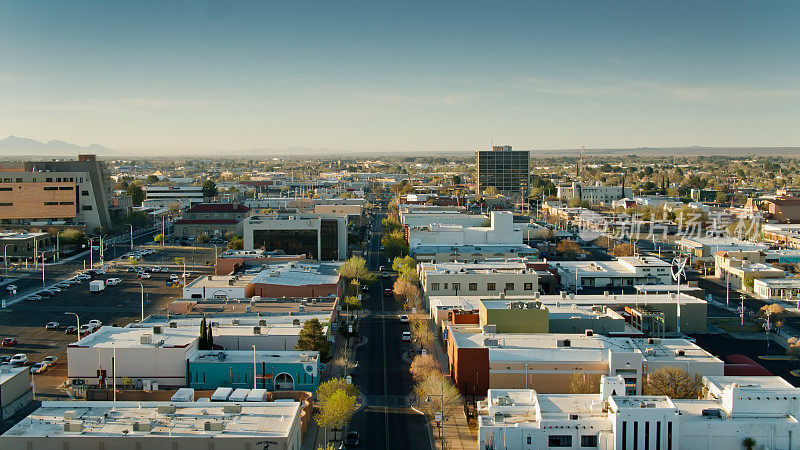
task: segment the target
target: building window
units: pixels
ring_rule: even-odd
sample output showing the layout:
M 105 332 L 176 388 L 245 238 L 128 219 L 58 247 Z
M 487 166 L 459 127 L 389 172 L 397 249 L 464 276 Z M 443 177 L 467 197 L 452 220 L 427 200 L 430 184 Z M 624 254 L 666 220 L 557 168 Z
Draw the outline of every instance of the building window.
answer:
M 633 424 L 633 450 L 638 450 L 638 421 L 634 421 Z
M 51 206 L 58 205 L 58 202 L 44 202 L 44 205 L 47 206 Z
M 63 186 L 58 188 L 60 190 L 73 190 L 73 187 L 71 186 Z
M 526 442 L 528 445 L 532 444 L 532 438 L 531 436 L 527 436 L 526 441 Z
M 0 187 L 0 191 L 12 191 L 12 188 L 10 187 Z
M 22 183 L 23 181 L 23 179 L 21 178 L 16 178 L 16 182 L 18 183 Z
M 457 292 L 459 289 L 460 291 L 460 283 L 452 283 L 452 286 L 453 290 Z
M 496 286 L 495 283 L 487 283 L 487 291 L 494 291 L 496 290 Z
M 505 290 L 508 291 L 512 291 L 515 289 L 514 284 L 515 283 L 506 283 L 505 286 Z
M 85 190 L 84 189 L 81 193 L 82 196 L 88 196 L 89 194 L 89 192 Z
M 2 202 L 1 204 L 0 202 L 0 206 L 13 206 L 13 203 L 11 202 Z
M 47 179 L 46 177 L 46 182 L 53 182 L 53 178 L 49 177 Z
M 549 435 L 548 438 L 548 447 L 572 447 L 572 436 L 568 435 Z
M 431 283 L 431 290 L 434 291 L 438 291 L 440 286 L 439 283 Z
M 67 202 L 59 202 L 59 205 L 74 205 L 74 202 L 70 201 L 65 201 Z
M 58 190 L 58 187 L 54 186 L 47 186 L 43 188 L 45 189 L 43 190 L 48 191 L 53 191 Z
M 581 447 L 594 448 L 598 446 L 598 440 L 596 435 L 582 435 L 581 438 Z
M 621 442 L 622 450 L 627 450 L 627 421 L 623 421 L 622 424 L 622 433 Z
M 91 205 L 83 205 L 81 208 L 81 210 L 88 211 L 93 209 Z
M 524 283 L 524 289 L 525 291 L 529 291 L 533 290 L 533 284 L 531 283 Z
M 477 283 L 469 283 L 468 287 L 469 291 L 477 291 Z

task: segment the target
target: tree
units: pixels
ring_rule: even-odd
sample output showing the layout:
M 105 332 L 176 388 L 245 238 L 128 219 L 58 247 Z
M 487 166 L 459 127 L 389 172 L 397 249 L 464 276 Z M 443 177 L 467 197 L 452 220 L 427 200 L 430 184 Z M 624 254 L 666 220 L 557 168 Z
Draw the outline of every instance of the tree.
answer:
M 356 386 L 347 382 L 345 378 L 333 378 L 319 384 L 316 391 L 317 403 L 318 405 L 326 402 L 335 391 L 342 390 L 348 395 L 356 397 L 360 394 Z
M 428 347 L 434 339 L 434 336 L 426 320 L 415 320 L 411 325 L 411 332 L 414 339 L 424 348 Z
M 82 244 L 85 239 L 85 235 L 83 231 L 76 229 L 69 228 L 71 229 L 66 229 L 58 233 L 59 243 L 66 245 L 73 245 Z
M 419 276 L 417 272 L 416 267 L 402 266 L 399 271 L 399 277 L 406 280 L 411 284 L 415 285 L 419 283 Z
M 212 328 L 211 324 L 208 324 L 207 328 L 206 339 L 207 350 L 213 350 L 214 348 L 214 342 Z
M 415 391 L 420 401 L 419 405 L 422 410 L 427 416 L 433 417 L 436 411 L 441 411 L 443 415 L 443 419 L 448 416 L 450 412 L 464 406 L 459 392 L 450 379 L 440 373 L 433 372 L 420 382 L 415 385 Z
M 319 351 L 321 360 L 327 360 L 328 353 L 330 345 L 323 332 L 323 328 L 318 319 L 313 318 L 306 321 L 299 333 L 298 341 L 295 347 L 296 350 L 315 351 Z
M 396 297 L 400 299 L 408 299 L 415 296 L 419 296 L 420 292 L 418 288 L 407 280 L 404 278 L 400 277 L 396 279 L 393 285 L 393 291 Z
M 151 174 L 146 177 L 145 183 L 149 185 L 152 184 L 156 183 L 160 181 L 158 176 L 154 175 Z
M 499 194 L 497 193 L 499 193 L 497 188 L 493 186 L 489 186 L 483 190 L 483 194 L 487 196 L 494 196 Z
M 586 254 L 587 252 L 580 247 L 578 243 L 573 240 L 569 239 L 565 239 L 556 244 L 556 251 L 562 254 L 567 257 L 575 257 L 581 254 Z
M 755 439 L 751 437 L 747 437 L 742 440 L 742 445 L 748 450 L 753 450 L 757 443 Z
M 370 283 L 376 279 L 375 274 L 369 271 L 365 259 L 358 256 L 353 256 L 343 263 L 338 270 L 340 276 L 350 280 L 354 280 L 357 282 L 363 281 Z
M 128 259 L 128 263 L 131 265 L 137 265 L 139 264 L 139 260 L 136 258 L 132 256 L 131 255 Z
M 698 398 L 702 384 L 702 378 L 697 374 L 693 377 L 683 369 L 675 367 L 664 367 L 649 374 L 646 385 L 645 391 L 647 395 L 664 395 L 674 399 L 694 399 Z
M 385 235 L 381 239 L 381 243 L 384 247 L 384 253 L 386 257 L 391 258 L 407 255 L 409 251 L 409 247 L 402 232 L 400 231 L 395 231 Z
M 200 327 L 200 336 L 198 344 L 198 350 L 208 350 L 207 328 L 206 323 L 206 318 L 204 315 L 201 320 Z
M 235 237 L 229 241 L 227 245 L 227 248 L 233 250 L 243 250 L 244 245 L 243 243 L 243 239 L 239 237 Z
M 402 257 L 397 257 L 393 259 L 392 266 L 393 270 L 398 271 L 404 266 L 412 267 L 416 267 L 416 262 L 412 257 L 408 256 Z
M 202 244 L 207 243 L 210 241 L 210 237 L 205 233 L 200 233 L 196 238 L 196 242 L 197 242 Z
M 626 243 L 621 243 L 614 246 L 612 250 L 612 255 L 616 257 L 623 257 L 634 256 L 634 249 L 633 245 Z
M 752 292 L 753 292 L 754 286 L 754 277 L 750 275 L 745 275 L 742 282 L 743 286 L 747 291 Z
M 156 234 L 153 239 L 155 243 L 156 242 L 164 242 L 165 240 L 165 235 L 160 233 L 158 234 Z
M 126 189 L 126 194 L 131 197 L 133 206 L 141 206 L 143 201 L 145 197 L 145 194 L 140 182 L 136 182 L 130 183 Z
M 575 394 L 591 394 L 600 392 L 600 376 L 595 374 L 587 374 L 581 371 L 573 373 L 570 378 L 569 385 L 569 392 Z
M 345 306 L 347 311 L 354 310 L 360 310 L 362 307 L 362 301 L 356 296 L 347 296 L 343 299 L 343 303 Z
M 126 225 L 132 225 L 136 229 L 141 228 L 146 226 L 148 221 L 148 214 L 143 211 L 132 211 L 122 217 L 121 222 Z
M 402 226 L 394 217 L 390 216 L 381 220 L 382 227 L 386 233 L 390 233 L 402 229 Z
M 415 382 L 421 382 L 432 373 L 437 372 L 441 373 L 441 368 L 438 362 L 429 354 L 424 355 L 418 355 L 414 357 L 410 367 L 410 372 Z
M 728 201 L 728 194 L 722 191 L 717 191 L 715 197 L 716 202 L 719 203 L 724 203 Z
M 215 182 L 210 179 L 206 179 L 202 184 L 202 194 L 205 199 L 210 199 L 217 196 L 219 192 Z
M 326 401 L 319 406 L 319 413 L 316 414 L 315 419 L 318 425 L 324 427 L 329 427 L 335 430 L 343 428 L 350 420 L 356 409 L 356 396 L 348 395 L 343 389 L 338 389 L 330 395 Z

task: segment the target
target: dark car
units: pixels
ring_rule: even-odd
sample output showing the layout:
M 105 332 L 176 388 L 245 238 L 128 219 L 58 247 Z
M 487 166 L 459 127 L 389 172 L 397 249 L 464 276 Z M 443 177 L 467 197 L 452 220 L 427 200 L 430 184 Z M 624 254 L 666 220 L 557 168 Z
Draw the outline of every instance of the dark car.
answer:
M 18 344 L 18 339 L 9 337 L 2 340 L 2 346 L 13 346 Z
M 75 326 L 68 326 L 67 328 L 66 326 L 64 333 L 67 334 L 76 334 L 77 332 L 77 327 Z
M 392 289 L 386 288 L 388 289 L 384 289 L 384 295 L 385 297 L 389 297 L 393 295 L 393 293 Z
M 359 434 L 357 431 L 349 431 L 343 443 L 346 448 L 351 448 L 360 446 Z

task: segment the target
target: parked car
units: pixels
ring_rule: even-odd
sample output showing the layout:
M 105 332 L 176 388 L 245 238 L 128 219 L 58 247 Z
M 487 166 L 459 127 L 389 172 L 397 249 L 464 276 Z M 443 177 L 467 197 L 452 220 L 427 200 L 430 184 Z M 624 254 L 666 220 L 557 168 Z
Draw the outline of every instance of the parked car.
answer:
M 1 344 L 3 347 L 10 346 L 14 346 L 18 344 L 18 340 L 16 338 L 6 337 L 8 338 L 4 338 Z
M 160 270 L 161 273 L 169 273 L 170 271 L 171 270 L 167 267 L 162 267 Z
M 0 355 L 0 364 L 5 364 L 10 362 L 11 356 L 7 355 Z
M 155 273 L 159 273 L 161 270 L 162 269 L 158 266 L 153 266 L 155 267 L 150 268 L 149 272 Z
M 82 325 L 81 325 L 79 329 L 79 333 L 81 336 L 86 335 L 91 333 L 94 329 L 92 326 L 86 324 Z
M 146 272 L 141 274 L 141 279 L 148 279 L 152 278 L 152 275 L 150 273 L 146 273 Z
M 6 286 L 6 289 L 9 291 L 17 290 L 17 286 L 13 284 L 10 284 Z
M 106 285 L 109 286 L 117 285 L 121 283 L 122 282 L 121 278 L 110 278 L 106 280 Z
M 89 280 L 92 278 L 91 275 L 90 275 L 83 273 L 84 274 L 80 274 L 74 277 L 74 279 L 83 281 L 85 280 Z
M 43 299 L 44 298 L 40 295 L 36 294 L 32 294 L 26 297 L 25 296 L 25 300 L 30 301 L 38 301 Z
M 66 288 L 70 287 L 70 283 L 67 281 L 63 281 L 58 283 L 54 286 L 61 288 Z
M 56 286 L 52 286 L 45 289 L 45 290 L 49 291 L 55 294 L 62 291 L 62 289 Z
M 66 281 L 69 285 L 76 285 L 81 284 L 82 280 L 77 278 L 72 278 Z
M 49 367 L 55 366 L 58 360 L 58 357 L 54 356 L 46 356 L 42 361 L 42 363 L 44 363 Z
M 95 275 L 105 275 L 106 273 L 107 272 L 103 269 L 93 269 Z
M 170 280 L 175 281 L 179 280 L 180 277 L 176 274 L 171 274 L 170 276 Z
M 38 374 L 43 372 L 47 369 L 47 365 L 44 363 L 40 362 L 33 364 L 30 368 L 30 373 L 33 374 Z
M 54 292 L 47 290 L 43 290 L 39 292 L 38 295 L 42 297 L 50 297 L 54 296 Z
M 126 270 L 126 272 L 136 272 L 137 270 L 137 268 L 133 267 L 128 267 Z
M 369 292 L 369 286 L 367 285 L 363 285 L 361 288 L 362 292 Z
M 78 331 L 77 330 L 76 326 L 69 326 L 65 328 L 65 334 L 74 334 Z
M 53 321 L 49 322 L 45 325 L 46 330 L 55 330 L 59 328 L 59 322 Z
M 409 318 L 408 315 L 400 315 L 399 319 L 401 323 L 407 323 L 409 322 Z
M 28 363 L 28 357 L 24 354 L 15 354 L 10 360 L 9 362 L 13 365 L 24 365 Z
M 359 433 L 356 431 L 349 431 L 346 436 L 343 442 L 344 447 L 348 448 L 352 448 L 360 446 Z
M 97 329 L 101 327 L 102 326 L 102 322 L 99 320 L 95 319 L 88 321 L 88 325 L 92 327 L 93 329 Z
M 403 331 L 401 335 L 401 340 L 406 341 L 411 341 L 411 332 L 409 331 Z

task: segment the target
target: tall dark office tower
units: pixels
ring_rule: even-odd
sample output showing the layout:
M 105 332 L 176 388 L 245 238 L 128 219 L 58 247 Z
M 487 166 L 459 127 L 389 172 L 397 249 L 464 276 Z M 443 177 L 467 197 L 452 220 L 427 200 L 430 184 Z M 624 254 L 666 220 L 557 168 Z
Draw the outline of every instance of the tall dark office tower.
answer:
M 500 193 L 512 195 L 527 192 L 529 183 L 529 151 L 513 151 L 511 146 L 493 146 L 491 151 L 476 151 L 477 176 L 478 191 L 483 193 L 487 187 L 495 187 Z

